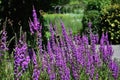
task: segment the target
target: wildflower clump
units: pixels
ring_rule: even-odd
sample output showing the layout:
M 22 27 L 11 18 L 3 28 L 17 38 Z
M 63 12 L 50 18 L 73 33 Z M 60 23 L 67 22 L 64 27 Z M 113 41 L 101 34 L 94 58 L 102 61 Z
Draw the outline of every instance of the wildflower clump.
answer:
M 3 68 L 6 70 L 6 66 L 3 67 L 3 64 L 5 65 L 5 64 L 0 61 L 2 68 L 0 67 L 0 72 L 2 71 L 2 77 L 0 74 L 0 78 L 1 76 L 3 80 L 5 79 L 10 80 L 14 79 L 17 80 L 65 80 L 119 80 L 120 78 L 120 66 L 117 61 L 113 60 L 112 57 L 114 50 L 113 52 L 112 46 L 109 42 L 108 38 L 108 34 L 107 32 L 103 33 L 101 38 L 100 41 L 100 45 L 98 45 L 99 39 L 98 35 L 92 33 L 92 27 L 91 29 L 92 24 L 93 23 L 89 22 L 88 27 L 90 32 L 89 37 L 86 34 L 82 35 L 77 34 L 73 36 L 71 30 L 69 35 L 66 30 L 63 22 L 61 21 L 62 34 L 57 36 L 57 32 L 58 33 L 56 29 L 57 27 L 51 24 L 50 23 L 50 27 L 49 31 L 51 35 L 48 39 L 47 44 L 46 46 L 41 45 L 42 43 L 40 26 L 39 29 L 35 28 L 33 29 L 35 30 L 33 35 L 30 36 L 32 36 L 36 35 L 36 37 L 34 37 L 36 46 L 31 48 L 31 45 L 29 48 L 28 46 L 26 36 L 27 35 L 23 32 L 20 37 L 18 41 L 17 39 L 14 51 L 14 56 L 10 57 L 11 62 L 7 62 L 10 64 L 8 66 L 14 62 L 14 65 L 10 65 L 15 68 L 10 72 L 12 77 L 7 77 L 3 77 L 5 73 L 4 74 Z M 7 67 L 7 68 L 11 68 L 12 69 L 11 67 Z M 5 71 L 8 75 L 9 74 Z M 38 19 L 33 19 L 36 20 Z

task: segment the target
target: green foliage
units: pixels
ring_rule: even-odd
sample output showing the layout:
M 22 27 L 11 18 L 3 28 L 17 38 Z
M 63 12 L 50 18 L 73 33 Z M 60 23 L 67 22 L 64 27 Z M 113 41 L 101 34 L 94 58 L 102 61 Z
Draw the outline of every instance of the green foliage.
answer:
M 78 4 L 83 1 L 80 0 L 70 0 L 70 3 L 68 4 Z
M 96 33 L 94 34 L 98 33 L 99 34 L 99 38 L 100 37 L 102 33 L 101 28 L 101 14 L 102 16 L 108 7 L 109 9 L 109 5 L 110 6 L 112 1 L 110 0 L 84 0 L 85 5 L 86 3 L 86 8 L 84 12 L 84 16 L 82 21 L 83 25 L 83 29 L 84 27 L 83 31 L 86 32 L 88 28 L 88 25 L 87 25 L 90 20 L 92 23 L 92 29 L 93 33 Z
M 112 2 L 112 0 L 99 0 L 100 4 L 101 11 L 102 13 L 102 9 L 103 9 L 110 6 Z
M 93 33 L 98 33 L 98 32 L 100 29 L 100 12 L 96 10 L 92 10 L 88 11 L 85 13 L 82 21 L 84 29 L 83 31 L 86 31 L 88 28 L 88 22 L 91 21 L 92 23 L 92 27 Z
M 101 27 L 102 29 L 100 30 L 104 31 L 108 31 L 109 35 L 109 39 L 113 44 L 117 44 L 120 43 L 120 5 L 119 4 L 116 4 L 112 5 L 105 9 L 103 9 L 103 13 L 101 17 Z
M 86 10 L 87 8 L 87 11 L 92 10 L 96 10 L 100 11 L 101 10 L 100 7 L 100 2 L 96 1 L 93 0 L 93 1 L 88 2 L 87 6 Z
M 88 30 L 88 25 L 87 25 L 90 20 L 92 23 L 92 27 L 93 33 L 98 33 L 98 32 L 100 28 L 100 14 L 101 16 L 100 10 L 101 12 L 100 1 L 98 0 L 86 0 L 83 2 L 87 5 L 85 11 L 84 12 L 84 16 L 82 21 L 83 25 L 83 29 L 84 27 L 83 32 L 86 32 L 87 28 Z
M 112 3 L 115 3 L 120 4 L 120 1 L 118 0 L 112 0 Z
M 7 80 L 8 79 L 9 80 L 14 78 L 14 74 L 13 63 L 13 55 L 10 56 L 8 52 L 2 52 L 3 54 L 4 55 L 0 56 L 0 78 L 3 78 L 0 80 Z M 0 50 L 0 52 L 1 52 L 1 51 Z M 9 75 L 8 76 L 8 74 L 9 74 Z
M 71 1 L 69 0 L 51 0 L 51 5 L 64 5 L 69 3 Z

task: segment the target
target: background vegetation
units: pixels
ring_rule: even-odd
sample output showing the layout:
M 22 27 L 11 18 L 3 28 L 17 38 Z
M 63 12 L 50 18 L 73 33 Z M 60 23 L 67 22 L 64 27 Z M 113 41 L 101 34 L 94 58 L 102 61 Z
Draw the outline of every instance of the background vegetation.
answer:
M 2 25 L 6 18 L 7 16 L 8 20 L 7 25 L 8 36 L 8 40 L 10 40 L 12 36 L 13 38 L 14 33 L 16 33 L 19 35 L 18 31 L 20 28 L 20 26 L 23 26 L 23 30 L 27 32 L 27 34 L 30 35 L 29 31 L 29 27 L 28 22 L 29 18 L 32 18 L 32 5 L 33 7 L 33 4 L 36 9 L 38 17 L 39 18 L 41 23 L 43 26 L 42 34 L 43 36 L 43 43 L 46 43 L 46 35 L 48 32 L 49 25 L 47 24 L 51 22 L 48 20 L 51 20 L 52 24 L 56 24 L 57 27 L 58 25 L 58 30 L 60 30 L 58 20 L 62 19 L 67 27 L 68 27 L 67 29 L 72 29 L 74 34 L 85 33 L 89 33 L 87 32 L 88 28 L 87 24 L 90 20 L 92 23 L 93 33 L 99 33 L 100 38 L 103 31 L 108 31 L 109 33 L 109 41 L 110 39 L 111 43 L 118 44 L 120 43 L 119 38 L 119 18 L 116 18 L 119 16 L 119 11 L 117 7 L 115 9 L 115 6 L 119 6 L 119 0 L 105 0 L 107 1 L 101 0 L 102 1 L 96 0 L 65 0 L 67 1 L 61 0 L 29 0 L 22 0 L 18 1 L 14 0 L 7 0 L 9 1 L 4 0 L 0 0 L 0 20 L 1 24 L 0 25 Z M 58 5 L 62 7 L 61 10 L 61 14 L 55 13 L 55 8 L 53 7 L 58 6 Z M 110 21 L 112 20 L 116 20 L 114 24 L 112 24 L 114 21 Z M 111 16 L 111 18 L 107 18 L 107 16 Z M 111 27 L 115 24 L 115 28 Z M 116 15 L 112 16 L 112 13 Z M 29 36 L 27 37 L 31 39 L 33 39 L 29 37 Z M 12 43 L 9 45 L 13 45 Z M 53 14 L 48 14 L 51 13 Z M 77 17 L 72 17 L 75 16 Z M 77 27 L 72 27 L 75 26 Z M 11 34 L 13 35 L 8 35 Z M 114 9 L 113 7 L 114 5 Z M 117 13 L 116 11 L 117 9 Z M 66 30 L 68 31 L 70 30 Z M 117 17 L 116 16 L 117 14 Z

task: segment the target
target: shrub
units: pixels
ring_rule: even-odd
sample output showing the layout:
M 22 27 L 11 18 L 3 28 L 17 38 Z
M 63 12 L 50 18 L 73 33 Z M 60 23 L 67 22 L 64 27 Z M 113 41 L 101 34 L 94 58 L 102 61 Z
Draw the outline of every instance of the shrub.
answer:
M 83 25 L 83 29 L 84 27 L 83 31 L 87 31 L 85 30 L 88 29 L 87 23 L 90 21 L 92 22 L 92 32 L 96 34 L 96 32 L 97 34 L 100 29 L 100 12 L 96 10 L 91 10 L 86 12 L 85 13 L 82 21 Z
M 85 33 L 87 28 L 88 30 L 87 25 L 87 24 L 90 20 L 92 23 L 92 27 L 93 33 L 96 33 L 94 34 L 98 33 L 100 25 L 100 14 L 101 16 L 100 9 L 101 11 L 100 1 L 96 0 L 85 0 L 87 1 L 86 4 L 86 8 L 84 12 L 83 20 L 82 21 L 84 30 L 83 28 L 83 33 L 85 30 Z
M 114 44 L 116 44 L 120 43 L 120 8 L 119 4 L 114 4 L 110 6 L 109 7 L 102 10 L 101 21 L 101 28 L 102 32 L 108 31 L 109 36 L 109 40 Z
M 83 31 L 86 31 L 87 27 L 87 24 L 90 20 L 92 23 L 92 27 L 93 33 L 96 33 L 94 34 L 98 33 L 100 37 L 102 33 L 100 30 L 101 28 L 100 29 L 101 25 L 101 18 L 102 10 L 107 7 L 109 7 L 110 3 L 111 5 L 111 0 L 84 0 L 85 5 L 86 3 L 86 8 L 84 12 L 84 16 L 82 21 L 83 25 L 83 29 L 84 27 Z

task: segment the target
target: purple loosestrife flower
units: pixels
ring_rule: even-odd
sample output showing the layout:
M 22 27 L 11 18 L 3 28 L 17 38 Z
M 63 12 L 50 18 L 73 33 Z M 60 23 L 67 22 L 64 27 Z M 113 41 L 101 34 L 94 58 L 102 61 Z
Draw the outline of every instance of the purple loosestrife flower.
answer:
M 102 62 L 101 61 L 99 53 L 95 53 L 94 55 L 93 53 L 93 57 L 94 63 L 96 67 L 100 67 Z
M 22 75 L 24 72 L 28 67 L 29 61 L 30 63 L 30 58 L 28 54 L 27 53 L 27 45 L 25 41 L 23 40 L 25 36 L 23 35 L 19 41 L 18 44 L 16 44 L 14 56 L 14 72 L 15 80 L 19 80 L 19 77 L 22 76 Z M 20 67 L 22 70 L 19 70 Z
M 57 47 L 56 58 L 56 65 L 59 71 L 58 70 L 61 80 L 70 80 L 70 73 L 69 68 L 67 68 L 66 62 L 64 58 L 65 58 L 64 53 L 61 52 L 63 52 L 60 47 Z
M 40 24 L 37 17 L 36 11 L 33 5 L 33 17 L 34 29 L 35 30 L 37 31 L 39 29 L 40 25 Z
M 96 40 L 93 34 L 91 36 L 91 49 L 93 54 L 96 54 Z
M 75 40 L 73 40 L 75 43 L 76 46 L 79 47 L 81 43 L 80 35 L 77 35 L 73 36 L 73 38 Z
M 104 33 L 103 33 L 101 38 L 100 41 L 100 45 L 99 49 L 102 54 L 104 51 L 104 46 L 105 48 L 104 43 Z
M 42 25 L 40 25 L 40 22 L 38 20 L 35 8 L 34 7 L 33 5 L 33 22 L 30 18 L 29 23 L 29 25 L 31 33 L 31 34 L 35 34 L 33 33 L 37 32 L 37 44 L 39 49 L 39 53 L 43 54 L 41 53 L 43 53 L 42 44 L 42 34 L 41 33 Z
M 109 43 L 109 41 L 107 41 L 107 56 L 109 61 L 112 60 L 113 52 L 112 44 L 111 46 Z
M 90 31 L 90 38 L 92 35 L 92 27 L 91 29 L 92 25 L 92 22 L 90 20 L 88 23 L 89 33 Z
M 34 7 L 33 5 L 33 23 L 31 19 L 30 18 L 29 24 L 31 33 L 34 34 L 34 32 L 39 30 L 41 26 L 40 27 L 40 22 L 38 20 L 35 8 Z
M 99 50 L 100 50 L 103 61 L 103 62 L 108 63 L 110 61 L 113 54 L 112 46 L 109 44 L 107 32 L 105 36 L 104 32 L 102 35 L 102 37 L 100 41 L 100 46 Z M 106 44 L 107 44 L 107 45 L 106 46 Z
M 38 30 L 37 33 L 37 44 L 39 49 L 40 57 L 43 52 L 42 43 L 42 37 L 41 30 Z
M 70 51 L 70 47 L 68 35 L 65 28 L 63 21 L 61 24 L 63 37 L 64 38 L 67 50 Z
M 80 66 L 77 65 L 79 61 L 78 57 L 79 59 L 78 55 L 78 51 L 75 44 L 74 45 L 73 39 L 68 36 L 63 23 L 62 24 L 62 28 L 63 36 L 66 42 L 67 46 L 68 48 L 69 47 L 68 49 L 68 53 L 71 52 L 71 56 L 70 54 L 66 54 L 69 59 L 67 60 L 69 61 L 71 61 L 69 62 L 73 65 L 71 65 L 74 78 L 77 79 L 79 78 L 79 75 L 78 77 L 79 73 L 78 67 Z M 72 55 L 72 59 L 71 57 Z M 68 45 L 69 45 L 70 46 L 68 46 Z
M 72 39 L 70 37 L 69 39 L 69 43 L 71 47 L 72 52 L 72 56 L 74 59 L 74 61 L 78 61 L 78 52 L 76 47 L 75 44 L 74 44 Z
M 119 66 L 116 62 L 111 60 L 108 65 L 110 70 L 111 70 L 112 74 L 112 76 L 113 76 L 115 80 L 117 80 L 119 75 Z
M 55 80 L 56 76 L 53 70 L 53 64 L 52 66 L 49 62 L 48 65 L 47 71 L 49 76 L 49 78 L 51 80 Z
M 83 43 L 85 48 L 88 48 L 88 44 L 89 45 L 87 36 L 83 35 L 82 38 Z
M 66 60 L 69 62 L 71 62 L 72 58 L 72 52 L 70 42 L 70 40 L 66 30 L 63 22 L 61 22 L 62 32 L 63 37 L 64 41 L 63 39 L 64 43 L 65 48 L 64 46 L 64 48 Z
M 96 80 L 99 80 L 99 75 L 100 74 L 96 73 Z
M 78 59 L 79 64 L 83 67 L 84 67 L 85 61 L 84 57 L 85 59 L 84 52 L 84 46 L 80 45 L 79 44 L 78 50 L 79 54 L 78 55 L 79 58 Z
M 63 37 L 60 37 L 59 44 L 58 46 L 62 49 L 64 50 L 65 47 L 64 42 L 62 38 Z
M 45 50 L 42 58 L 42 69 L 43 71 L 47 69 L 48 61 L 48 55 L 46 51 Z
M 81 36 L 79 35 L 77 35 L 78 42 L 78 46 L 80 46 L 82 42 Z
M 113 51 L 112 47 L 109 42 L 108 39 L 108 34 L 106 32 L 105 41 L 106 45 L 106 49 L 105 50 L 106 54 L 103 55 L 106 55 L 106 58 L 108 62 L 111 60 L 112 60 Z
M 64 73 L 64 74 L 65 75 L 61 76 L 63 80 L 70 80 L 70 70 L 67 66 L 67 64 L 66 57 L 64 53 L 65 53 L 63 47 L 62 49 L 60 44 L 65 45 L 62 43 L 62 39 L 60 37 L 60 43 L 58 44 L 57 51 L 58 51 L 56 55 L 59 54 L 58 55 L 58 56 L 55 56 L 57 57 L 55 58 L 59 57 L 59 56 L 60 54 L 60 57 L 58 60 L 59 61 L 60 58 L 61 60 L 60 61 L 62 60 L 62 61 L 63 65 L 62 63 L 60 67 L 62 68 L 62 69 Z M 57 59 L 56 60 L 56 62 L 57 64 L 57 60 Z M 64 77 L 64 78 L 63 79 L 63 77 Z
M 92 26 L 92 22 L 90 20 L 88 23 L 88 27 L 91 28 Z
M 69 61 L 69 59 L 72 59 L 72 56 L 68 59 L 68 55 L 64 54 L 67 53 L 65 44 L 61 36 L 58 44 L 58 45 L 61 49 L 62 53 L 61 51 L 62 55 L 63 57 L 64 55 L 64 60 L 65 62 Z
M 2 41 L 2 42 L 6 43 L 7 35 L 7 33 L 3 27 L 1 38 L 3 39 L 1 39 Z
M 89 29 L 90 33 L 91 45 L 91 49 L 93 54 L 96 54 L 96 43 L 97 43 L 99 39 L 98 40 L 98 35 L 96 33 L 96 35 L 92 33 L 92 27 L 91 29 L 92 24 L 93 23 L 89 21 L 88 24 Z
M 89 75 L 89 79 L 93 79 L 94 75 L 95 67 L 93 63 L 94 63 L 92 55 L 89 53 L 88 52 L 87 59 L 88 59 L 86 63 L 86 74 Z
M 40 71 L 38 67 L 39 67 L 37 62 L 37 58 L 34 50 L 32 49 L 33 54 L 32 59 L 34 70 L 33 71 L 33 75 L 32 76 L 33 80 L 39 80 L 40 72 Z
M 85 62 L 86 68 L 86 73 L 89 74 L 90 74 L 91 68 L 92 63 L 93 65 L 93 59 L 91 55 L 93 55 L 89 53 L 91 52 L 87 53 L 86 57 L 87 59 L 86 64 Z
M 73 38 L 74 38 L 75 45 L 78 45 L 78 41 L 77 36 L 76 34 Z M 71 38 L 72 38 L 72 37 L 71 36 Z
M 91 52 L 87 53 L 86 58 L 87 58 L 86 67 L 86 74 L 89 75 L 89 78 L 92 79 L 94 78 L 95 69 L 93 57 L 92 55 L 94 55 L 89 53 Z
M 50 58 L 50 62 L 53 63 L 54 63 L 54 54 L 53 54 L 50 44 L 51 46 L 50 41 L 48 41 L 47 46 L 47 50 Z
M 58 72 L 60 76 L 61 80 L 65 79 L 64 78 L 63 76 L 66 74 L 64 73 L 62 63 L 63 65 L 63 60 L 59 49 L 58 48 L 57 46 L 57 52 L 55 57 L 56 59 L 55 58 L 56 62 L 56 67 L 57 67 L 59 71 Z
M 50 41 L 48 41 L 47 48 L 48 53 L 49 57 L 48 65 L 47 70 L 50 80 L 55 80 L 56 76 L 54 72 L 54 70 L 55 58 L 53 53 L 51 49 L 51 48 L 50 44 L 51 46 Z
M 76 68 L 72 63 L 72 73 L 74 80 L 79 80 L 79 76 Z
M 51 35 L 50 40 L 51 44 L 51 48 L 54 54 L 55 52 L 56 54 L 56 50 L 55 37 L 55 31 L 53 29 L 52 24 L 50 24 L 50 31 Z
M 77 37 L 79 41 L 78 45 L 76 46 L 78 46 L 77 50 L 78 52 L 78 56 L 77 54 L 78 57 L 78 61 L 79 63 L 83 68 L 85 65 L 86 60 L 85 62 L 86 57 L 85 57 L 88 52 L 88 48 L 87 50 L 88 46 L 87 43 L 88 45 L 88 40 L 86 36 L 84 34 L 84 37 L 83 35 L 81 39 L 80 36 Z
M 78 77 L 79 73 L 79 66 L 80 68 L 79 64 L 80 56 L 79 58 L 79 53 L 77 48 L 77 44 L 76 46 L 74 42 L 73 44 L 73 41 L 70 37 L 69 39 L 69 43 L 71 47 L 72 53 L 72 62 L 70 62 L 72 67 L 73 77 L 74 75 L 75 80 L 79 79 L 79 75 Z
M 34 68 L 32 78 L 33 76 L 33 80 L 39 80 L 40 72 L 40 71 L 36 65 Z
M 99 39 L 97 33 L 96 35 L 92 33 L 92 29 L 91 29 L 90 25 L 87 26 L 89 26 L 90 33 L 91 45 L 92 54 L 95 54 L 96 52 L 96 44 L 97 44 Z M 90 24 L 90 22 L 88 23 Z
M 34 27 L 33 29 L 34 25 L 31 19 L 30 18 L 29 25 L 31 34 L 34 34 Z
M 103 32 L 100 42 L 100 45 L 99 50 L 103 61 L 105 62 L 106 61 L 106 57 L 105 52 L 106 54 L 105 45 L 105 38 L 104 40 L 105 36 Z
M 62 32 L 63 36 L 66 41 L 68 41 L 68 36 L 63 22 L 61 22 Z
M 95 66 L 92 64 L 91 67 L 90 76 L 93 80 L 94 77 L 95 71 Z
M 5 51 L 8 50 L 6 43 L 7 41 L 6 42 L 7 36 L 6 27 L 4 25 L 3 28 L 1 36 L 1 40 L 0 49 L 1 51 Z
M 0 57 L 4 55 L 0 53 Z

